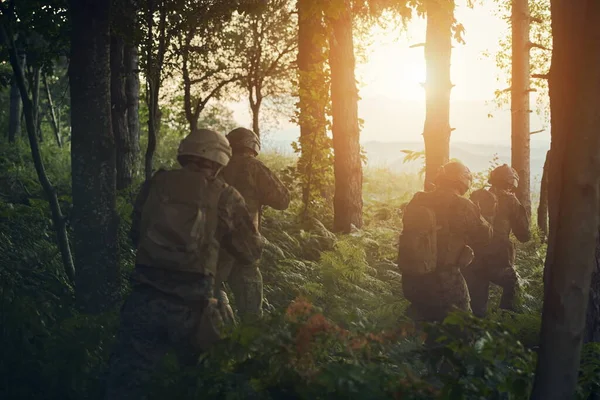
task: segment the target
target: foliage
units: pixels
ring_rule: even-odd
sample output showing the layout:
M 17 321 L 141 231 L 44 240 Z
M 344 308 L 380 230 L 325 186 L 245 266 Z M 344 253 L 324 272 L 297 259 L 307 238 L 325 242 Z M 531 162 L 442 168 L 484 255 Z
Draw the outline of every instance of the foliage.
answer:
M 532 75 L 545 75 L 549 72 L 552 43 L 552 38 L 550 26 L 550 0 L 529 0 L 530 16 L 530 40 L 537 45 L 532 47 L 530 51 L 530 71 Z M 495 0 L 499 7 L 498 15 L 507 22 L 508 28 L 505 36 L 500 42 L 500 51 L 495 55 L 496 63 L 500 70 L 497 80 L 500 87 L 495 93 L 495 104 L 500 108 L 506 107 L 510 101 L 510 92 L 511 80 L 511 45 L 512 39 L 510 34 L 511 18 L 511 0 Z M 532 78 L 531 87 L 535 90 L 536 112 L 542 118 L 545 123 L 549 123 L 548 79 Z
M 294 2 L 289 0 L 277 0 L 268 2 L 266 6 L 254 12 L 233 16 L 232 28 L 237 34 L 235 58 L 239 64 L 241 79 L 236 83 L 248 99 L 250 108 L 255 118 L 253 129 L 259 134 L 259 111 L 264 100 L 272 100 L 265 105 L 276 106 L 283 103 L 273 100 L 289 96 L 292 91 L 292 83 L 294 72 L 293 64 L 296 60 L 296 52 L 298 43 L 296 14 L 294 12 Z M 286 110 L 277 110 L 285 114 Z

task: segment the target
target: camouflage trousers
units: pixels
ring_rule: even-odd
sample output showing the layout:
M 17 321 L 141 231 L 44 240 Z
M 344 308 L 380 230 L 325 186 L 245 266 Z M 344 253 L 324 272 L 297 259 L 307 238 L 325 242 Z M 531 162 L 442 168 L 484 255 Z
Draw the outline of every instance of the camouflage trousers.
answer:
M 263 278 L 257 262 L 250 266 L 237 263 L 231 256 L 222 252 L 220 255 L 218 272 L 217 285 L 222 281 L 226 281 L 228 284 L 234 297 L 238 315 L 243 320 L 262 317 L 263 313 L 262 307 L 263 303 Z
M 502 293 L 499 308 L 511 311 L 516 311 L 516 304 L 519 291 L 519 277 L 513 265 L 495 262 L 493 259 L 488 258 L 480 261 L 478 259 L 463 272 L 469 290 L 471 301 L 471 305 L 474 315 L 481 318 L 486 315 L 488 306 L 490 283 L 496 284 L 502 288 Z
M 135 288 L 121 309 L 121 323 L 117 338 L 117 342 L 110 359 L 105 400 L 144 399 L 146 386 L 153 372 L 168 350 L 174 349 L 182 365 L 194 365 L 202 351 L 207 347 L 206 336 L 199 338 L 199 331 L 211 324 L 211 314 L 205 311 L 211 310 L 208 299 L 200 304 L 192 306 L 181 301 L 150 288 Z M 218 330 L 210 329 L 215 336 L 211 340 L 218 340 Z
M 469 294 L 465 280 L 463 276 L 458 268 L 452 268 L 433 272 L 433 273 L 422 275 L 414 275 L 404 274 L 402 280 L 404 294 L 406 299 L 411 303 L 407 311 L 407 315 L 416 322 L 440 322 L 455 308 L 465 311 L 470 311 L 469 301 L 470 302 Z

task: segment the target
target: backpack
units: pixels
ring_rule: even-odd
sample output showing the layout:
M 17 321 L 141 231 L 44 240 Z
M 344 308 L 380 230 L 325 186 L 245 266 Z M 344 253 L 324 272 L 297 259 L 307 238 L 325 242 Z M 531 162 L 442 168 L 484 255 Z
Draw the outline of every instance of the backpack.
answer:
M 183 168 L 178 170 L 165 171 L 155 176 L 142 212 L 141 229 L 142 236 L 138 250 L 136 263 L 166 269 L 215 275 L 220 245 L 215 236 L 218 223 L 218 202 L 226 184 L 206 176 L 205 172 Z
M 428 207 L 415 205 L 407 207 L 403 219 L 403 229 L 399 241 L 399 250 L 397 263 L 401 272 L 416 275 L 421 275 L 435 271 L 437 266 L 437 231 L 442 228 L 437 226 L 435 213 Z

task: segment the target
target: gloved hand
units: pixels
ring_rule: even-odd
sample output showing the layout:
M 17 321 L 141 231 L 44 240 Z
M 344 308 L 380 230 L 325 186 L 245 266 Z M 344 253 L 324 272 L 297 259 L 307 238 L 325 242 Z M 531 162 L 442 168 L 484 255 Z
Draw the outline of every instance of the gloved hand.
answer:
M 234 313 L 230 305 L 228 297 L 225 291 L 221 289 L 216 292 L 217 306 L 220 314 L 223 320 L 226 325 L 231 324 L 235 325 L 236 323 Z

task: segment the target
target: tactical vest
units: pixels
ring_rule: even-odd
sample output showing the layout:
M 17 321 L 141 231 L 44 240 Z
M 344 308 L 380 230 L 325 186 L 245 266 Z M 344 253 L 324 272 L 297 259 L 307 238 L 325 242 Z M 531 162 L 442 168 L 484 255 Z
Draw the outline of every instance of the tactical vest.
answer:
M 183 168 L 164 172 L 154 176 L 147 200 L 143 208 L 141 222 L 141 238 L 136 260 L 137 264 L 171 270 L 197 273 L 214 276 L 216 272 L 220 244 L 216 237 L 219 198 L 227 185 L 223 182 L 207 176 L 207 171 Z

